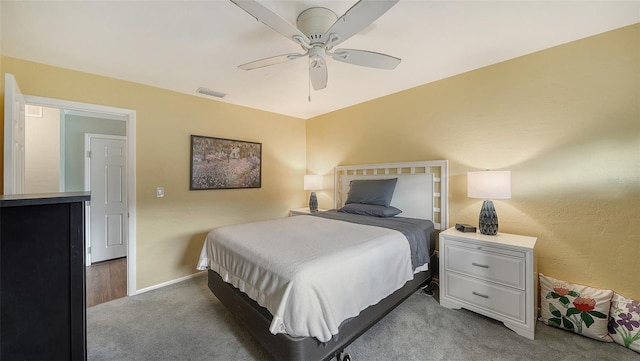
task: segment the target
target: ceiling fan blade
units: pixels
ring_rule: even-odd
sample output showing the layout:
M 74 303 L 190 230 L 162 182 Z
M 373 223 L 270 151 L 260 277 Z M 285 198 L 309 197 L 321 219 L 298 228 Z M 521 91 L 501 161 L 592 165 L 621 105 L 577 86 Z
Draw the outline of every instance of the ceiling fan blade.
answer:
M 337 49 L 336 51 L 330 54 L 334 60 L 346 63 L 362 66 L 381 69 L 386 69 L 390 70 L 395 69 L 397 65 L 401 62 L 401 59 L 396 57 L 380 53 L 368 51 L 352 49 Z
M 326 88 L 328 79 L 328 73 L 326 63 L 322 57 L 314 57 L 310 58 L 309 69 L 309 74 L 312 85 L 315 90 L 320 90 Z
M 283 18 L 258 2 L 254 0 L 230 0 L 236 5 L 244 10 L 255 18 L 263 23 L 275 31 L 283 35 L 289 39 L 301 45 L 301 42 L 308 44 L 310 42 L 307 36 L 305 35 L 293 25 Z
M 289 54 L 285 54 L 271 57 L 258 60 L 243 64 L 237 67 L 244 70 L 251 70 L 259 68 L 273 65 L 281 63 L 288 61 L 293 60 L 306 55 L 306 54 L 293 53 Z
M 328 49 L 346 40 L 362 30 L 394 6 L 400 0 L 360 0 L 336 21 L 323 36 L 323 39 L 327 39 Z

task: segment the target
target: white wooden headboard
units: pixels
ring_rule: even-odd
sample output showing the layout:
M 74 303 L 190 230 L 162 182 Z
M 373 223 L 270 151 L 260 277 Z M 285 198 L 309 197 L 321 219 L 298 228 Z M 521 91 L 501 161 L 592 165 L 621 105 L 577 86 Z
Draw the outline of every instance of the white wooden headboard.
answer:
M 334 168 L 334 208 L 340 208 L 347 197 L 350 181 L 356 179 L 383 179 L 398 178 L 391 205 L 404 211 L 399 216 L 432 220 L 437 230 L 448 229 L 448 160 L 437 160 L 435 161 L 425 161 L 359 165 L 339 166 Z

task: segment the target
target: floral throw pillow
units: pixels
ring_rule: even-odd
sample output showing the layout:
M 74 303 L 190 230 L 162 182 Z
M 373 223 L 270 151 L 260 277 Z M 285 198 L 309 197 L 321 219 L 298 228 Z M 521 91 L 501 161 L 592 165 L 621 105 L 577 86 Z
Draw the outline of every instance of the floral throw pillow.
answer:
M 541 293 L 540 302 L 540 309 L 541 319 L 545 324 L 577 333 L 603 342 L 612 342 L 607 329 L 609 312 L 613 291 L 594 288 L 582 285 L 570 283 L 540 274 L 539 275 Z
M 613 341 L 633 350 L 640 353 L 640 302 L 627 298 L 615 292 L 612 300 L 609 318 L 608 328 L 609 334 Z

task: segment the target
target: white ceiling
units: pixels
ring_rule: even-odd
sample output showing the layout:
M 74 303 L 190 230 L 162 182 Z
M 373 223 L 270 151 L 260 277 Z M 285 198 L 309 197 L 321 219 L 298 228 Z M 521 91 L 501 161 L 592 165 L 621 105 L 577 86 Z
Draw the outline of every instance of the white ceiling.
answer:
M 266 57 L 301 51 L 299 46 L 259 22 L 229 1 L 1 1 L 1 50 L 4 55 L 140 83 L 194 95 L 197 88 L 204 87 L 227 94 L 223 99 L 211 99 L 306 119 L 437 80 L 592 35 L 640 22 L 640 1 L 448 1 L 402 0 L 371 25 L 339 46 L 380 52 L 402 58 L 401 64 L 393 71 L 364 68 L 327 59 L 329 71 L 329 81 L 326 90 L 312 91 L 309 102 L 308 62 L 305 58 L 251 71 L 239 70 L 237 65 Z M 356 0 L 332 1 L 280 1 L 264 0 L 264 5 L 294 24 L 298 14 L 306 8 L 317 6 L 330 8 L 340 16 L 354 4 Z

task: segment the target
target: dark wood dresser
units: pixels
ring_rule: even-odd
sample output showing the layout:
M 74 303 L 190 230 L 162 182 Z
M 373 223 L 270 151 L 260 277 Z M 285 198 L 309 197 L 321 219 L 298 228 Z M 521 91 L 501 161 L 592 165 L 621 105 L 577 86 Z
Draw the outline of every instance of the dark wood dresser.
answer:
M 89 192 L 38 194 L 0 196 L 0 360 L 86 360 L 86 340 L 84 210 L 85 202 L 90 200 Z

